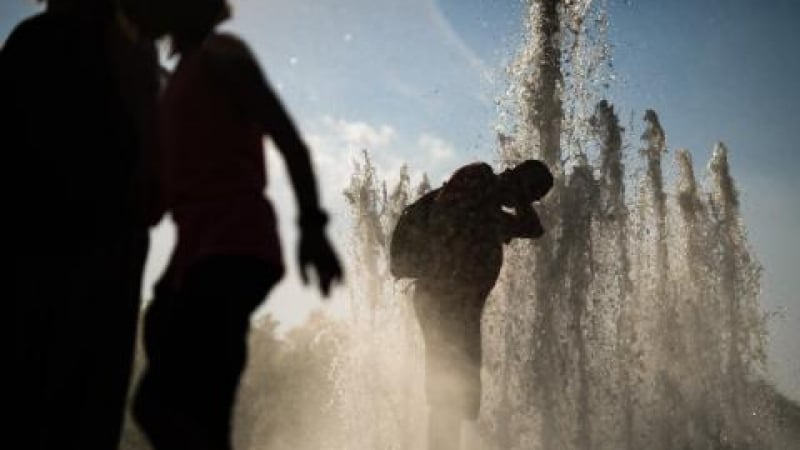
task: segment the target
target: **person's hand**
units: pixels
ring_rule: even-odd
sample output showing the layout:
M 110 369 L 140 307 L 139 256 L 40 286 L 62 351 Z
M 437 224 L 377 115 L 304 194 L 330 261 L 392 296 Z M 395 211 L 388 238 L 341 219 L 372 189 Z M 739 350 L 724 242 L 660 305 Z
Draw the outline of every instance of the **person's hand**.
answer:
M 320 290 L 323 296 L 327 297 L 333 284 L 342 281 L 342 270 L 339 261 L 322 228 L 320 227 L 307 230 L 303 230 L 300 241 L 299 256 L 299 266 L 301 278 L 304 284 L 308 284 L 309 280 L 309 268 L 313 272 L 315 271 Z

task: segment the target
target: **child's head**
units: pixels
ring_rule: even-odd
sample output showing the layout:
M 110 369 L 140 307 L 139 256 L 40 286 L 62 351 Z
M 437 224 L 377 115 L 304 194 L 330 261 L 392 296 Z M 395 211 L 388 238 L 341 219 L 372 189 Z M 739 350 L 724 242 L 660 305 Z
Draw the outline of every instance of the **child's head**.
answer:
M 183 52 L 201 43 L 210 32 L 220 23 L 226 20 L 230 15 L 230 8 L 227 0 L 119 0 L 122 8 L 136 22 L 145 26 L 151 35 L 159 36 L 168 35 L 172 40 L 176 51 Z
M 547 194 L 553 185 L 553 177 L 548 167 L 540 161 L 536 160 L 526 160 L 518 165 L 505 171 L 500 174 L 500 178 L 507 192 L 516 198 L 521 198 L 531 202 L 540 200 L 543 196 Z

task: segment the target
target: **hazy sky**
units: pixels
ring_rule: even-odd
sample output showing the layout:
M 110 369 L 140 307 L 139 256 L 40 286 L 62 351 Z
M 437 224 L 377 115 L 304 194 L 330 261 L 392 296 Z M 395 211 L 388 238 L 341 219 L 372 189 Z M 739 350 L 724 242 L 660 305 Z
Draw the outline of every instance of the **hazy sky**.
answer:
M 325 202 L 334 212 L 333 230 L 343 251 L 347 220 L 341 193 L 352 169 L 351 160 L 363 146 L 370 148 L 380 169 L 393 176 L 404 161 L 418 170 L 424 167 L 436 183 L 453 168 L 468 160 L 493 160 L 496 99 L 505 89 L 505 68 L 521 40 L 523 2 L 515 0 L 234 0 L 234 20 L 225 26 L 247 39 L 315 152 Z M 800 401 L 800 241 L 796 234 L 800 227 L 798 130 L 800 126 L 800 41 L 796 26 L 800 21 L 800 2 L 789 0 L 618 0 L 610 2 L 611 42 L 614 47 L 614 69 L 619 81 L 608 93 L 626 125 L 632 114 L 641 132 L 640 118 L 647 107 L 657 110 L 667 134 L 670 163 L 675 148 L 690 148 L 700 175 L 715 141 L 722 140 L 727 144 L 752 245 L 764 267 L 764 309 L 783 313 L 771 322 L 771 368 L 783 391 Z M 288 323 L 299 322 L 317 301 L 310 292 L 303 292 L 292 274 L 272 296 L 268 307 Z M 288 263 L 292 265 L 294 206 L 290 203 L 281 163 L 271 158 L 272 193 L 280 208 Z M 0 0 L 0 39 L 5 39 L 15 23 L 38 8 L 28 0 Z M 168 252 L 173 230 L 163 225 L 157 232 L 147 278 L 152 282 Z

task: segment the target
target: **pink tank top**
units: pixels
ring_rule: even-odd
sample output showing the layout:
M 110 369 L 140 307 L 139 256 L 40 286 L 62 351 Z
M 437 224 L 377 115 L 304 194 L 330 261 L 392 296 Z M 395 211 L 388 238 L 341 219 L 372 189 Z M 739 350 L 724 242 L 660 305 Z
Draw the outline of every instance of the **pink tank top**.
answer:
M 161 140 L 163 156 L 161 178 L 165 207 L 172 215 L 178 229 L 178 241 L 170 263 L 170 271 L 178 284 L 186 269 L 193 263 L 212 255 L 238 255 L 259 258 L 282 272 L 283 266 L 274 210 L 265 196 L 266 174 L 262 132 L 255 122 L 246 120 L 234 107 L 232 100 L 223 83 L 213 77 L 208 68 L 206 50 L 202 48 L 183 57 L 165 92 L 160 109 Z

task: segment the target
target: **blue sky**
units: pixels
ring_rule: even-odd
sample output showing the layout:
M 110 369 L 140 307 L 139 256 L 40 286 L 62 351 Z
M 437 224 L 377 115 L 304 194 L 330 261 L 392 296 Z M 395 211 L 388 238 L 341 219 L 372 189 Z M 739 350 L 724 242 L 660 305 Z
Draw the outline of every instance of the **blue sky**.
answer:
M 340 194 L 351 168 L 350 159 L 363 147 L 370 147 L 384 173 L 392 176 L 404 161 L 416 169 L 424 167 L 436 181 L 464 161 L 493 159 L 496 98 L 504 91 L 504 69 L 521 42 L 523 2 L 515 0 L 294 0 L 234 0 L 234 20 L 225 26 L 247 39 L 317 154 L 316 164 L 323 180 L 323 199 L 339 213 L 344 205 Z M 714 143 L 722 139 L 730 148 L 733 171 L 742 194 L 742 207 L 753 247 L 764 267 L 764 302 L 766 310 L 783 312 L 771 324 L 773 373 L 784 392 L 800 400 L 800 240 L 796 235 L 800 227 L 798 130 L 800 126 L 800 39 L 795 28 L 800 21 L 800 2 L 789 0 L 671 0 L 611 0 L 609 10 L 616 82 L 608 94 L 626 125 L 632 115 L 640 133 L 642 112 L 649 107 L 659 112 L 670 150 L 690 148 L 698 168 L 706 163 Z M 316 300 L 300 288 L 293 275 L 274 293 L 270 308 L 283 313 L 287 322 L 299 321 Z M 281 209 L 287 254 L 293 246 L 293 214 L 280 162 L 270 159 L 273 165 L 271 190 Z M 26 0 L 2 0 L 0 7 L 0 40 L 6 37 L 14 23 L 38 8 Z M 164 225 L 157 233 L 148 279 L 152 280 L 168 252 L 173 230 Z M 335 235 L 346 229 L 346 216 L 338 213 L 334 219 Z

